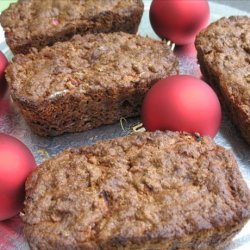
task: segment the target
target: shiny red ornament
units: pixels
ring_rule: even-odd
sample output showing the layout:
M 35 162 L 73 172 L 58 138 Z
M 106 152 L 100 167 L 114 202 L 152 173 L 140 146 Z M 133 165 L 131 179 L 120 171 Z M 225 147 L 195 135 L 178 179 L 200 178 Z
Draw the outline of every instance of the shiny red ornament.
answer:
M 208 24 L 209 16 L 210 14 L 208 2 L 207 0 L 153 0 L 150 9 L 150 19 L 151 25 L 155 32 L 159 37 L 164 38 L 173 42 L 180 45 L 188 44 L 194 42 L 196 34 Z
M 212 88 L 200 79 L 191 76 L 183 75 L 178 76 L 176 75 L 158 81 L 148 92 L 143 102 L 142 111 L 142 121 L 145 128 L 150 131 L 160 130 L 183 131 L 194 133 L 198 133 L 202 136 L 207 135 L 211 137 L 214 137 L 218 131 L 221 123 L 221 107 L 218 98 Z
M 36 165 L 34 157 L 30 151 L 22 142 L 15 138 L 6 134 L 0 133 L 0 221 L 5 220 L 12 217 L 17 214 L 21 210 L 23 206 L 24 196 L 24 187 L 27 176 L 35 169 Z
M 5 70 L 8 65 L 8 61 L 4 54 L 0 51 L 0 98 L 3 97 L 7 89 L 7 84 L 5 78 Z

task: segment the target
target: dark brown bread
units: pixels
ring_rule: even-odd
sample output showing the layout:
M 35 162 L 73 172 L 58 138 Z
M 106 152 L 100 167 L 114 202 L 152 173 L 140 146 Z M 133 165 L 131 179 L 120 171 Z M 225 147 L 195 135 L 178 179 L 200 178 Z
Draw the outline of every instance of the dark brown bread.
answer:
M 143 13 L 143 4 L 142 0 L 74 0 L 44 0 L 40 1 L 36 0 L 19 0 L 18 3 L 11 4 L 9 8 L 3 12 L 0 18 L 0 22 L 4 29 L 7 43 L 11 49 L 13 53 L 28 53 L 32 47 L 39 49 L 48 45 L 49 46 L 58 41 L 64 41 L 68 40 L 76 34 L 97 33 L 101 32 L 105 33 L 121 31 L 131 33 L 136 33 Z
M 250 145 L 250 17 L 231 17 L 229 18 L 223 18 L 212 24 L 198 35 L 195 42 L 198 53 L 198 62 L 200 63 L 201 71 L 210 84 L 214 86 L 218 93 L 224 106 L 227 107 L 230 116 L 235 124 L 239 129 L 242 135 Z
M 89 146 L 78 149 L 70 149 L 45 162 L 33 172 L 26 182 L 26 193 L 25 208 L 23 217 L 25 234 L 32 249 L 129 249 L 153 250 L 186 249 L 214 250 L 223 248 L 230 240 L 243 226 L 250 217 L 250 196 L 249 191 L 239 171 L 236 161 L 230 152 L 215 144 L 212 139 L 206 137 L 199 141 L 191 135 L 171 132 L 158 132 L 152 133 L 146 132 L 108 141 L 100 142 L 93 146 Z
M 53 136 L 68 132 L 76 132 L 97 127 L 103 124 L 109 124 L 118 120 L 122 117 L 133 117 L 139 114 L 140 106 L 145 94 L 156 81 L 166 76 L 178 74 L 178 61 L 166 43 L 135 35 L 124 33 L 112 33 L 108 34 L 89 34 L 83 37 L 75 36 L 71 41 L 58 43 L 51 47 L 46 47 L 39 52 L 26 55 L 17 55 L 14 59 L 14 63 L 8 67 L 6 77 L 11 89 L 11 95 L 18 105 L 22 113 L 36 134 Z

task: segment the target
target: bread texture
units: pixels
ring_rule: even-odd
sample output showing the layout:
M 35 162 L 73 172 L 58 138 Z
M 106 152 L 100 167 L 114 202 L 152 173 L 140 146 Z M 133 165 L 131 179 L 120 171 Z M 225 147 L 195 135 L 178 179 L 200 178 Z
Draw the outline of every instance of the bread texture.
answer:
M 52 159 L 46 161 L 33 172 L 26 182 L 26 196 L 24 214 L 22 218 L 24 222 L 24 232 L 32 249 L 139 249 L 143 250 L 190 249 L 212 250 L 221 249 L 227 245 L 231 239 L 243 226 L 250 217 L 250 196 L 249 191 L 241 175 L 232 153 L 217 145 L 208 136 L 199 141 L 192 135 L 174 132 L 145 132 L 107 141 L 99 142 L 95 145 L 83 147 L 78 149 L 68 149 Z
M 244 139 L 250 144 L 250 18 L 245 16 L 233 16 L 228 18 L 223 18 L 210 25 L 197 36 L 195 44 L 198 54 L 198 60 L 202 72 L 208 83 L 215 87 L 215 89 L 219 95 L 222 103 L 227 110 L 229 115 L 236 126 L 240 131 Z
M 40 1 L 34 0 L 19 0 L 17 3 L 11 4 L 9 8 L 2 13 L 0 17 L 0 23 L 4 29 L 7 43 L 14 54 L 21 53 L 28 53 L 33 47 L 39 49 L 44 47 L 53 45 L 55 42 L 68 40 L 76 34 L 98 33 L 100 32 L 105 33 L 121 31 L 131 33 L 136 33 L 142 16 L 144 7 L 142 0 L 84 0 L 86 1 L 78 0 L 71 1 L 69 0 L 44 0 Z
M 89 34 L 82 37 L 78 35 L 68 42 L 60 42 L 51 47 L 47 47 L 38 52 L 34 52 L 27 55 L 18 55 L 14 58 L 14 62 L 7 68 L 6 78 L 10 86 L 12 97 L 19 107 L 24 117 L 35 133 L 45 136 L 53 136 L 68 132 L 78 132 L 97 127 L 104 124 L 111 124 L 123 117 L 133 117 L 139 114 L 141 104 L 145 94 L 155 82 L 164 77 L 178 73 L 178 60 L 165 42 L 130 34 L 117 32 L 108 34 Z

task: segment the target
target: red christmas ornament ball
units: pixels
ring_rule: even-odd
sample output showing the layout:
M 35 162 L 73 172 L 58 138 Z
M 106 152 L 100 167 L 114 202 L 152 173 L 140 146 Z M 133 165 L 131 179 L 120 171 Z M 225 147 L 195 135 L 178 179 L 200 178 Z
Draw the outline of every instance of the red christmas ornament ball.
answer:
M 221 107 L 218 99 L 211 87 L 201 80 L 192 76 L 182 75 L 175 75 L 158 81 L 148 92 L 143 102 L 142 109 L 142 121 L 145 128 L 150 131 L 160 130 L 183 131 L 194 133 L 198 133 L 203 136 L 207 135 L 211 137 L 215 136 L 219 129 L 221 121 Z
M 5 93 L 7 88 L 7 84 L 5 78 L 5 70 L 8 65 L 8 61 L 4 54 L 0 51 L 0 97 L 4 96 Z
M 150 19 L 151 25 L 155 32 L 159 37 L 164 38 L 173 42 L 179 45 L 182 45 L 192 43 L 195 39 L 196 34 L 208 24 L 209 16 L 210 14 L 208 2 L 207 0 L 153 0 L 150 9 Z
M 34 157 L 30 151 L 22 142 L 15 138 L 6 134 L 0 133 L 0 205 L 0 221 L 5 220 L 12 217 L 17 214 L 23 208 L 25 182 L 28 175 L 35 169 L 36 165 Z

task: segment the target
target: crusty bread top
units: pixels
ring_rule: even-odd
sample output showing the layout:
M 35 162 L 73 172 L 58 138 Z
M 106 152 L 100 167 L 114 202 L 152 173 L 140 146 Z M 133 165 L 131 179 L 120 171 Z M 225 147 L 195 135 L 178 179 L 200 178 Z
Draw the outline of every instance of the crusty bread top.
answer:
M 143 4 L 142 0 L 83 0 L 19 0 L 16 4 L 11 4 L 9 8 L 2 13 L 0 17 L 0 21 L 5 31 L 9 33 L 9 37 L 14 41 L 18 41 L 19 45 L 23 44 L 31 38 L 44 36 L 49 37 L 55 33 L 68 29 L 70 27 L 74 28 L 80 25 L 86 25 L 86 23 L 94 21 L 96 16 L 105 15 L 111 12 L 117 15 L 123 16 L 138 8 L 143 10 Z
M 25 232 L 31 245 L 42 248 L 60 246 L 72 248 L 80 246 L 84 249 L 100 249 L 94 246 L 107 246 L 112 243 L 118 246 L 124 246 L 130 242 L 136 244 L 159 241 L 163 239 L 170 240 L 188 237 L 198 234 L 227 230 L 225 228 L 244 223 L 250 215 L 250 200 L 249 191 L 241 176 L 235 160 L 230 152 L 215 144 L 212 139 L 205 137 L 200 141 L 190 135 L 171 132 L 158 132 L 152 133 L 146 132 L 108 141 L 100 142 L 93 146 L 89 146 L 78 149 L 70 149 L 45 162 L 33 172 L 26 183 L 26 189 L 25 214 L 23 218 L 25 225 Z
M 100 34 L 89 34 L 82 37 L 78 34 L 70 41 L 57 43 L 51 47 L 47 47 L 38 52 L 34 52 L 27 55 L 17 55 L 14 59 L 14 63 L 9 66 L 7 70 L 6 77 L 11 87 L 11 93 L 17 98 L 36 101 L 47 97 L 51 98 L 68 93 L 72 93 L 77 95 L 100 90 L 115 93 L 117 89 L 127 89 L 140 88 L 140 82 L 150 83 L 166 76 L 178 73 L 178 60 L 165 42 L 154 40 L 150 38 L 119 32 L 120 33 Z
M 200 51 L 204 58 L 205 63 L 212 69 L 214 75 L 218 77 L 220 84 L 220 89 L 223 95 L 230 99 L 244 111 L 249 119 L 250 121 L 250 17 L 244 16 L 234 16 L 227 18 L 223 18 L 213 23 L 200 33 L 196 39 L 196 48 Z

